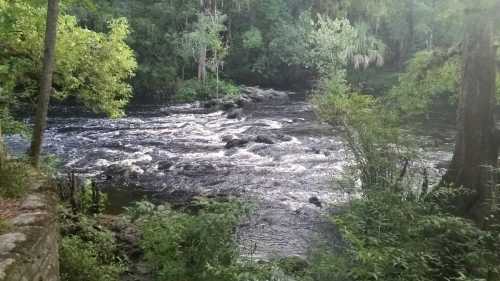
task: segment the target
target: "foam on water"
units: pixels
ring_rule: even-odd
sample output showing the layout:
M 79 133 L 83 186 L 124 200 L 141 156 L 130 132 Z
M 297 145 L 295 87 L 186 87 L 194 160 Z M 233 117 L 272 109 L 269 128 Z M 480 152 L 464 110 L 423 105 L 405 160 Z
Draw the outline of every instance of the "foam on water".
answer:
M 240 119 L 226 119 L 223 112 L 206 113 L 197 105 L 187 105 L 158 109 L 146 109 L 147 115 L 134 114 L 130 117 L 112 120 L 99 118 L 53 118 L 47 131 L 45 149 L 61 157 L 67 169 L 98 178 L 112 178 L 111 185 L 137 187 L 154 192 L 162 199 L 179 191 L 183 194 L 198 193 L 206 195 L 232 195 L 254 201 L 257 206 L 255 213 L 241 228 L 240 238 L 242 247 L 253 243 L 257 249 L 256 256 L 263 258 L 275 256 L 305 255 L 311 243 L 319 234 L 317 227 L 322 222 L 321 215 L 325 210 L 309 202 L 316 197 L 326 207 L 328 203 L 341 204 L 355 196 L 337 188 L 336 181 L 342 178 L 345 165 L 352 159 L 335 130 L 316 121 L 309 105 L 302 101 L 285 104 L 263 104 Z M 242 147 L 226 149 L 223 139 L 228 136 L 246 139 L 250 142 Z M 12 148 L 21 152 L 26 149 L 27 141 L 15 136 L 7 139 Z M 436 162 L 449 157 L 449 152 L 438 153 L 434 151 L 424 156 Z M 272 138 L 274 144 L 255 143 L 255 136 L 264 136 Z

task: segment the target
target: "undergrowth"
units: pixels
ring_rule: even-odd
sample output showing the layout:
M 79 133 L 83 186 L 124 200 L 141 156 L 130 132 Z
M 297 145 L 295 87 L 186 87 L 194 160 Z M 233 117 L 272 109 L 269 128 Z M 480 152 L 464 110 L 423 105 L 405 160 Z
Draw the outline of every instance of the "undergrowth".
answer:
M 331 217 L 331 221 L 338 227 L 347 246 L 340 253 L 330 254 L 324 251 L 317 251 L 309 275 L 312 280 L 318 281 L 335 280 L 364 281 L 373 280 L 436 281 L 440 280 L 467 281 L 479 280 L 494 281 L 500 279 L 500 254 L 497 250 L 500 246 L 500 232 L 496 229 L 482 229 L 471 221 L 454 215 L 450 210 L 442 207 L 441 202 L 447 202 L 458 194 L 457 190 L 441 189 L 421 199 L 411 196 L 403 196 L 389 192 L 376 192 L 367 194 L 364 198 L 353 201 L 348 211 L 342 215 Z
M 93 218 L 89 216 L 79 214 L 79 215 L 70 214 L 69 210 L 62 210 L 60 217 L 61 229 L 63 237 L 60 246 L 60 269 L 62 281 L 117 281 L 122 273 L 126 270 L 126 266 L 116 240 L 111 231 L 102 226 Z

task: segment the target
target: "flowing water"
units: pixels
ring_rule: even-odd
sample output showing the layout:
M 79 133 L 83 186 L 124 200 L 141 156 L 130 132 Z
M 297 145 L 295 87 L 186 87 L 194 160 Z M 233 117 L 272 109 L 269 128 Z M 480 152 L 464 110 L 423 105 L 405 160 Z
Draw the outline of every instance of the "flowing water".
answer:
M 281 256 L 304 255 L 316 237 L 321 224 L 321 213 L 325 211 L 328 204 L 337 206 L 349 200 L 350 195 L 335 184 L 348 160 L 349 154 L 335 129 L 317 121 L 309 104 L 301 96 L 293 95 L 285 102 L 257 104 L 253 109 L 246 110 L 242 119 L 228 119 L 223 112 L 208 112 L 195 104 L 163 108 L 159 107 L 144 107 L 131 110 L 126 118 L 113 120 L 101 118 L 75 117 L 52 117 L 47 131 L 45 150 L 61 158 L 66 169 L 94 178 L 114 187 L 111 200 L 115 208 L 131 200 L 136 200 L 146 194 L 158 201 L 184 200 L 195 195 L 218 196 L 234 196 L 252 200 L 256 204 L 255 213 L 240 229 L 241 243 L 246 252 L 262 258 Z M 421 151 L 430 167 L 450 158 L 451 144 L 450 133 L 440 130 L 442 135 L 419 139 L 429 148 Z M 27 144 L 20 138 L 10 138 L 8 142 L 14 150 L 23 150 Z M 246 140 L 235 147 L 225 146 L 232 139 Z M 432 175 L 440 174 L 440 169 L 432 168 Z

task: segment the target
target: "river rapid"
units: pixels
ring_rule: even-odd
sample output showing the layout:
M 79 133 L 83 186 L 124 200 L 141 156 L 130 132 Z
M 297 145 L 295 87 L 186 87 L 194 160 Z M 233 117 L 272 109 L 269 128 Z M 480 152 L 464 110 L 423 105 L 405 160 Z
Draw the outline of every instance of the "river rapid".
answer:
M 249 219 L 240 226 L 240 240 L 244 254 L 266 259 L 285 256 L 305 256 L 312 243 L 321 236 L 322 216 L 330 208 L 344 204 L 351 198 L 351 194 L 338 186 L 337 180 L 341 178 L 350 156 L 336 129 L 317 121 L 310 105 L 302 95 L 253 88 L 248 91 L 260 97 L 254 105 L 244 109 L 229 120 L 225 111 L 210 111 L 198 104 L 165 107 L 155 106 L 138 107 L 130 110 L 127 117 L 113 120 L 93 117 L 52 116 L 46 135 L 45 151 L 56 155 L 63 161 L 64 171 L 72 171 L 100 182 L 110 189 L 111 212 L 115 212 L 124 205 L 145 196 L 157 202 L 181 202 L 198 195 L 217 197 L 233 196 L 255 202 L 255 210 Z M 451 159 L 453 132 L 446 129 L 437 129 L 418 139 L 422 144 L 421 156 L 430 170 L 431 179 L 436 180 L 444 167 L 438 163 Z M 19 137 L 9 137 L 8 142 L 13 151 L 24 151 L 27 142 Z M 270 93 L 281 98 L 271 100 L 264 97 Z

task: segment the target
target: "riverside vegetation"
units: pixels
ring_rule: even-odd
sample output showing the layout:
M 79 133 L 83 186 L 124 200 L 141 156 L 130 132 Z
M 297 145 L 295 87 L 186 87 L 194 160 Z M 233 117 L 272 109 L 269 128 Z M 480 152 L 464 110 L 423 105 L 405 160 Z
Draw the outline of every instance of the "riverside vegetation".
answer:
M 222 103 L 240 96 L 240 83 L 307 91 L 317 117 L 334 128 L 345 144 L 350 160 L 335 184 L 356 195 L 337 212 L 324 211 L 324 216 L 338 233 L 337 247 L 319 243 L 306 258 L 290 257 L 273 260 L 258 260 L 240 251 L 239 228 L 252 211 L 251 204 L 232 197 L 217 199 L 197 198 L 181 206 L 143 201 L 133 203 L 122 215 L 114 217 L 101 214 L 107 197 L 92 185 L 61 184 L 73 190 L 69 199 L 61 191 L 61 278 L 66 281 L 154 280 L 163 281 L 195 281 L 210 280 L 245 281 L 283 280 L 316 281 L 344 280 L 349 281 L 390 280 L 419 281 L 449 280 L 458 281 L 500 281 L 500 215 L 498 201 L 498 146 L 500 135 L 496 126 L 497 97 L 500 93 L 498 37 L 500 2 L 495 0 L 466 1 L 458 0 L 405 0 L 401 1 L 321 0 L 294 1 L 272 0 L 131 0 L 57 1 L 0 0 L 0 200 L 23 197 L 25 183 L 34 172 L 54 177 L 61 169 L 43 169 L 40 152 L 46 126 L 49 97 L 62 106 L 82 106 L 113 118 L 124 116 L 128 103 L 205 101 Z M 433 187 L 413 136 L 435 112 L 443 113 L 457 111 L 457 136 L 453 158 L 440 182 Z M 23 117 L 37 111 L 28 161 L 7 154 L 3 136 L 31 132 Z

